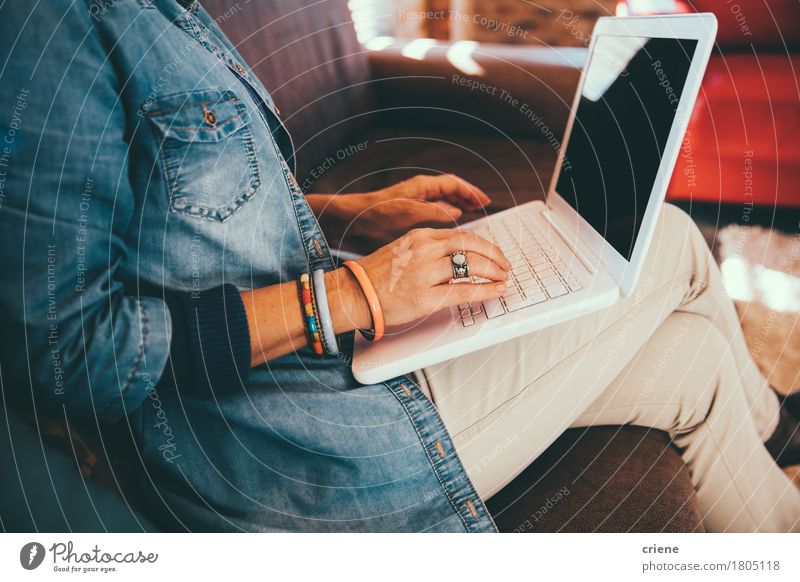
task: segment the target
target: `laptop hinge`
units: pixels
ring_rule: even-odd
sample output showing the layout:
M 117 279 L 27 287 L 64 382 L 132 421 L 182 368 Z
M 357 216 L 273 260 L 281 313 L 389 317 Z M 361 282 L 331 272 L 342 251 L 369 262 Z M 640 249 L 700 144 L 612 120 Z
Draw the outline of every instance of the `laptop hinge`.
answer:
M 575 254 L 590 273 L 595 274 L 601 270 L 601 261 L 579 241 L 579 237 L 568 229 L 552 210 L 547 209 L 542 212 L 544 217 L 554 229 L 556 233 L 562 240 Z

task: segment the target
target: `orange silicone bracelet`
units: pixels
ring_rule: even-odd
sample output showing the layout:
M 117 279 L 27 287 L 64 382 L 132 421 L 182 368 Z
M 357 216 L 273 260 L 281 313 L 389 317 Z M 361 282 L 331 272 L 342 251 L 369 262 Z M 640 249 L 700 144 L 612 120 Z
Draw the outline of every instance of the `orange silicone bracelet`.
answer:
M 371 341 L 378 341 L 383 337 L 385 324 L 382 308 L 377 294 L 366 272 L 361 265 L 354 261 L 348 260 L 343 263 L 352 273 L 358 282 L 367 300 L 371 312 L 373 327 L 368 333 L 362 330 L 362 334 Z

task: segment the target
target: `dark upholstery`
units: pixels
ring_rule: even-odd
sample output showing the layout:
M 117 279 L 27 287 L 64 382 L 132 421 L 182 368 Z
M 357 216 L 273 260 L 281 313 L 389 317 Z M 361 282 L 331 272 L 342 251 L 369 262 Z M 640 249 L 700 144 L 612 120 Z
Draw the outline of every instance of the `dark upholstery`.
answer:
M 667 441 L 665 433 L 639 427 L 604 427 L 568 430 L 515 480 L 486 503 L 501 532 L 677 532 L 704 531 L 693 488 L 686 467 Z
M 90 445 L 73 430 L 49 418 L 40 418 L 36 423 L 31 419 L 24 419 L 14 411 L 0 405 L 0 531 L 9 532 L 127 532 L 156 531 L 153 525 L 134 508 L 138 501 L 126 490 L 125 494 L 120 493 L 121 482 L 126 480 L 127 472 L 119 466 L 108 462 L 104 450 L 113 455 L 111 440 L 92 440 Z
M 407 41 L 396 41 L 390 45 L 369 53 L 377 99 L 380 108 L 388 110 L 387 123 L 397 126 L 446 129 L 463 132 L 494 133 L 498 136 L 531 137 L 544 141 L 549 128 L 558 137 L 566 123 L 582 67 L 587 55 L 587 49 L 564 47 L 524 47 L 505 45 L 475 45 L 452 43 L 439 43 L 427 49 L 421 61 L 403 54 L 414 47 Z M 474 74 L 464 73 L 468 63 L 474 70 Z

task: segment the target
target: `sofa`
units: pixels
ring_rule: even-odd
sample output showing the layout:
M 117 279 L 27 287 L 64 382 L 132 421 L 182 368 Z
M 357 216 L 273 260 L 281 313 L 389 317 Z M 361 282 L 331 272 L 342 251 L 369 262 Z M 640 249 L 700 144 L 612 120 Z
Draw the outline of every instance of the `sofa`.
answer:
M 543 197 L 586 50 L 459 43 L 415 43 L 384 39 L 368 48 L 358 43 L 345 0 L 272 0 L 239 4 L 229 0 L 203 0 L 203 4 L 218 21 L 273 96 L 294 139 L 298 180 L 307 192 L 356 192 L 379 188 L 418 173 L 454 172 L 477 184 L 494 198 L 489 212 Z M 635 426 L 608 426 L 568 430 L 520 475 L 487 503 L 501 532 L 687 532 L 704 530 L 688 470 L 664 432 Z M 7 531 L 149 531 L 155 529 L 128 477 L 137 470 L 135 444 L 126 441 L 124 431 L 71 424 L 65 419 L 40 418 L 6 409 L 0 418 L 0 526 Z

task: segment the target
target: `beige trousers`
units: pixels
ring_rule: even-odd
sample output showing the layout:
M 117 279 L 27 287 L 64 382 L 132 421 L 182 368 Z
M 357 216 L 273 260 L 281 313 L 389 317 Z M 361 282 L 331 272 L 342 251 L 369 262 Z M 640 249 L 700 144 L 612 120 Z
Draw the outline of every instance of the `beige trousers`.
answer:
M 775 430 L 779 401 L 751 360 L 732 301 L 726 296 L 716 264 L 699 230 L 684 212 L 668 204 L 663 210 L 638 287 L 631 295 L 607 309 L 415 373 L 413 377 L 437 407 L 454 440 L 455 447 L 479 494 L 486 499 L 506 485 L 568 427 L 634 424 L 668 431 L 689 469 L 708 531 L 800 531 L 800 493 L 774 462 L 762 444 Z

